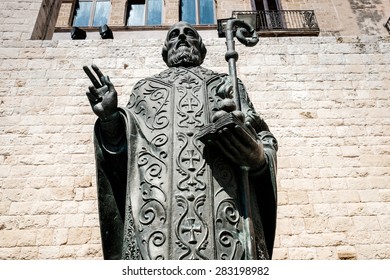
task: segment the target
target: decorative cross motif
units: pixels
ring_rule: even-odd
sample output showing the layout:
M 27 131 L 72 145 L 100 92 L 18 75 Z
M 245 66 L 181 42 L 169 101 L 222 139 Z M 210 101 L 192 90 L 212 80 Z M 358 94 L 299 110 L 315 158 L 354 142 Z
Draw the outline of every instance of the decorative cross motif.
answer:
M 188 157 L 184 157 L 182 158 L 182 162 L 184 162 L 189 161 L 189 165 L 188 170 L 191 171 L 195 171 L 196 169 L 194 165 L 194 161 L 198 161 L 198 163 L 201 159 L 198 154 L 196 158 L 194 155 L 194 150 L 187 150 Z
M 195 237 L 195 232 L 200 233 L 201 233 L 202 230 L 201 225 L 197 224 L 195 224 L 195 218 L 189 218 L 185 221 L 187 221 L 187 225 L 185 227 L 183 224 L 181 231 L 181 233 L 184 233 L 189 232 L 190 236 L 190 240 L 188 242 L 191 244 L 196 244 L 197 242 L 196 238 Z
M 198 106 L 198 102 L 196 102 L 196 100 L 194 98 L 190 97 L 188 99 L 188 97 L 183 101 L 182 105 L 183 109 L 184 107 L 188 107 L 187 113 L 193 113 L 194 111 L 194 107 Z

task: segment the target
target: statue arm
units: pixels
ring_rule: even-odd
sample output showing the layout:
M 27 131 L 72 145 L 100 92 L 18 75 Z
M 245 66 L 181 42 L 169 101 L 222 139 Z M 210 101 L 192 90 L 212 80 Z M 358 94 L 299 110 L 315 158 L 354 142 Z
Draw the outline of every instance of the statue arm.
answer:
M 96 65 L 91 66 L 98 79 L 87 66 L 82 67 L 93 84 L 86 93 L 93 112 L 98 116 L 95 126 L 94 134 L 98 196 L 99 207 L 99 215 L 103 248 L 103 254 L 105 259 L 121 259 L 123 238 L 126 196 L 127 166 L 127 147 L 125 118 L 118 108 L 118 104 L 117 93 L 108 76 L 103 75 Z
M 122 114 L 118 113 L 115 118 L 107 121 L 99 120 L 98 122 L 99 128 L 100 126 L 99 133 L 100 141 L 105 150 L 110 153 L 113 154 L 120 152 L 126 145 L 125 125 L 124 120 Z
M 122 111 L 118 119 L 107 122 L 98 119 L 95 125 L 95 146 L 96 168 L 100 224 L 103 249 L 103 254 L 105 259 L 122 259 L 122 253 L 123 235 L 124 229 L 127 180 L 127 164 L 128 158 L 126 134 L 122 131 L 120 133 L 118 128 L 123 126 L 123 130 L 125 129 L 125 121 Z
M 127 146 L 126 127 L 125 120 L 126 116 L 122 112 L 118 112 L 118 116 L 116 118 L 109 121 L 105 121 L 98 119 L 95 126 L 95 141 L 96 153 L 100 152 L 99 159 L 97 159 L 97 163 L 101 166 L 102 170 L 110 183 L 116 203 L 123 219 L 124 214 L 123 213 L 125 205 L 127 169 Z

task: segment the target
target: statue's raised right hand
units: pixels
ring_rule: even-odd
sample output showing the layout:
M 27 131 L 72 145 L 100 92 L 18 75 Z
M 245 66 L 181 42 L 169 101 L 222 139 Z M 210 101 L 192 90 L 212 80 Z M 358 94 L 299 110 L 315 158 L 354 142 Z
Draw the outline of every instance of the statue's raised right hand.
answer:
M 83 67 L 84 71 L 87 75 L 91 81 L 93 85 L 89 87 L 89 91 L 86 94 L 88 98 L 92 108 L 93 112 L 103 121 L 108 121 L 118 116 L 118 102 L 117 93 L 115 89 L 108 76 L 104 75 L 95 64 L 91 66 L 101 82 L 99 82 L 89 68 L 86 66 Z

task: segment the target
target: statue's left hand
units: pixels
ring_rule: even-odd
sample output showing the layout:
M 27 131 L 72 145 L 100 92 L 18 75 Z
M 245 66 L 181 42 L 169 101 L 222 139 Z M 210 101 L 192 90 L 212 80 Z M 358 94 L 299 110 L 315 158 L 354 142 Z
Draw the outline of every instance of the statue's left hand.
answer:
M 216 139 L 214 141 L 215 144 L 225 156 L 233 162 L 240 166 L 245 166 L 251 169 L 257 169 L 262 167 L 265 163 L 264 148 L 262 143 L 260 140 L 256 139 L 241 127 L 237 125 L 231 128 L 226 127 L 218 131 Z M 253 130 L 249 123 L 244 124 L 251 130 Z

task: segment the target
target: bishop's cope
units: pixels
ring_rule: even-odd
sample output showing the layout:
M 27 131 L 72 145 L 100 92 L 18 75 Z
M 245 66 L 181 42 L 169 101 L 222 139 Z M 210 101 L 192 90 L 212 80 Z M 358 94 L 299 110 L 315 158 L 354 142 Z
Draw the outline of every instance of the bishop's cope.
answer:
M 263 119 L 256 113 L 243 84 L 238 81 L 241 108 L 239 112 L 232 97 L 229 75 L 216 73 L 201 66 L 206 54 L 206 49 L 198 32 L 189 23 L 179 22 L 169 29 L 161 55 L 169 68 L 156 75 L 141 80 L 134 86 L 127 105 L 118 108 L 117 93 L 109 77 L 103 74 L 95 64 L 91 66 L 97 76 L 85 65 L 84 70 L 92 82 L 87 95 L 93 111 L 98 117 L 94 130 L 98 194 L 98 203 L 103 253 L 105 259 L 175 259 L 221 259 L 226 260 L 253 259 L 272 259 L 276 220 L 276 159 L 277 143 Z M 204 142 L 199 139 L 199 131 L 206 126 L 214 123 L 227 114 L 234 116 L 242 125 L 223 126 L 214 131 L 213 137 Z M 243 191 L 240 187 L 241 181 L 246 181 L 249 187 L 248 199 L 243 199 Z M 242 166 L 247 166 L 248 173 L 241 174 Z

